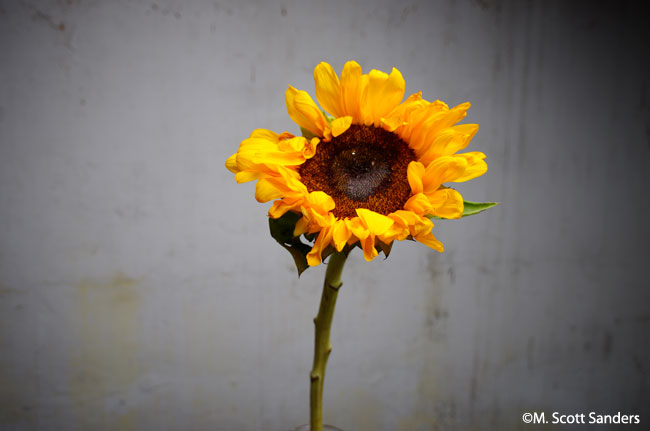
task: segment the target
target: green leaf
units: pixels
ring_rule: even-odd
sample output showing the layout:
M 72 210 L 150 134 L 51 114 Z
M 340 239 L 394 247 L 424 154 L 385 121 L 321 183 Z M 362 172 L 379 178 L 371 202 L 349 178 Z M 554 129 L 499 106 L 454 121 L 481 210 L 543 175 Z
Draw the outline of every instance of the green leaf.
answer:
M 322 114 L 323 114 L 326 119 L 327 122 L 330 123 L 335 119 L 334 117 L 330 115 L 325 111 L 321 109 Z
M 464 201 L 464 209 L 462 217 L 466 217 L 472 215 L 477 214 L 486 210 L 492 207 L 499 205 L 499 203 L 491 202 L 480 203 L 468 201 Z M 428 216 L 429 218 L 439 220 L 448 220 L 441 217 L 435 216 Z
M 464 206 L 463 217 L 464 217 L 480 213 L 492 207 L 499 205 L 499 203 L 493 202 L 478 203 L 476 202 L 464 201 Z
M 299 277 L 309 266 L 306 257 L 313 246 L 301 242 L 300 237 L 294 237 L 293 233 L 296 223 L 302 216 L 293 212 L 289 211 L 281 217 L 276 219 L 269 218 L 269 225 L 271 236 L 283 247 L 290 253 L 294 261 Z
M 302 127 L 300 127 L 301 132 L 303 137 L 304 137 L 309 140 L 310 140 L 315 137 L 317 137 L 319 136 L 309 130 Z

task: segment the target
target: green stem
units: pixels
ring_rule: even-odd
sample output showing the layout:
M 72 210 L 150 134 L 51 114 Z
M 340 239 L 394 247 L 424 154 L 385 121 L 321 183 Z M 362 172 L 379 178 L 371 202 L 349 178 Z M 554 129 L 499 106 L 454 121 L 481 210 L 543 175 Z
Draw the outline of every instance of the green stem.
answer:
M 335 252 L 331 256 L 327 267 L 319 311 L 314 320 L 315 328 L 315 345 L 313 366 L 310 375 L 310 431 L 323 431 L 322 414 L 322 407 L 323 389 L 327 360 L 332 349 L 330 342 L 330 332 L 338 291 L 342 285 L 341 275 L 347 256 L 342 252 Z

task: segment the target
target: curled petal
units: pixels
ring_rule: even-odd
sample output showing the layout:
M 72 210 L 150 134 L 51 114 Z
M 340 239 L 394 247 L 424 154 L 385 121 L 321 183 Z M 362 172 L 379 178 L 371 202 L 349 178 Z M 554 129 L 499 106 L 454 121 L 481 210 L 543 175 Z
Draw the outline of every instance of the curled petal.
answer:
M 293 121 L 301 127 L 310 131 L 319 136 L 325 136 L 325 131 L 329 129 L 326 118 L 307 92 L 298 90 L 290 85 L 285 94 L 286 104 L 289 115 Z
M 443 188 L 433 193 L 429 198 L 432 208 L 430 214 L 443 218 L 450 219 L 457 219 L 462 217 L 464 208 L 464 204 L 463 197 L 455 189 Z
M 487 164 L 484 160 L 486 156 L 481 152 L 469 152 L 455 155 L 454 157 L 459 157 L 464 159 L 468 162 L 465 170 L 462 175 L 451 181 L 458 182 L 462 182 L 467 181 L 482 175 L 488 170 Z

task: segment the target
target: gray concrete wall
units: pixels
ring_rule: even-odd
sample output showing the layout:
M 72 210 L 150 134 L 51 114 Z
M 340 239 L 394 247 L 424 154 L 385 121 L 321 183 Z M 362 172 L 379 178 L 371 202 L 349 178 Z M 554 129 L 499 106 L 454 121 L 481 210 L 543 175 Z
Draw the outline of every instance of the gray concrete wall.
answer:
M 468 200 L 498 200 L 504 204 L 478 217 L 437 223 L 435 231 L 448 250 L 442 255 L 416 243 L 398 243 L 389 259 L 366 263 L 357 249 L 348 262 L 336 312 L 325 394 L 325 420 L 348 430 L 524 430 L 523 412 L 624 414 L 640 414 L 644 429 L 650 421 L 648 384 L 650 311 L 649 227 L 650 96 L 646 25 L 638 3 L 458 1 L 376 2 L 204 1 L 0 1 L 0 429 L 25 430 L 286 430 L 307 421 L 313 327 L 325 267 L 310 270 L 298 281 L 289 256 L 268 235 L 265 206 L 253 200 L 253 184 L 237 185 L 222 164 L 253 128 L 297 131 L 284 110 L 284 91 L 289 84 L 313 92 L 312 69 L 327 60 L 339 71 L 347 59 L 357 60 L 365 70 L 399 68 L 407 80 L 407 94 L 421 90 L 427 99 L 474 103 L 467 120 L 482 125 L 471 146 L 489 155 L 487 175 L 459 188 Z

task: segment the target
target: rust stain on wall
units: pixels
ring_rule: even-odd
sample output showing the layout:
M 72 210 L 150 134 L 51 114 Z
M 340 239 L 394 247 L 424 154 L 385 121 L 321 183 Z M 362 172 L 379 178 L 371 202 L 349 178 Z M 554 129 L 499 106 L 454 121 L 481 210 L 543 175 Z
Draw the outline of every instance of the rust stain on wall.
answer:
M 75 328 L 80 338 L 77 342 L 71 365 L 70 398 L 77 421 L 84 428 L 89 429 L 99 426 L 127 430 L 137 429 L 135 407 L 129 405 L 127 397 L 128 390 L 138 377 L 139 369 L 138 358 L 140 341 L 139 336 L 139 313 L 141 302 L 137 281 L 117 272 L 113 277 L 107 280 L 84 280 L 75 287 L 76 310 L 79 314 L 80 328 Z

